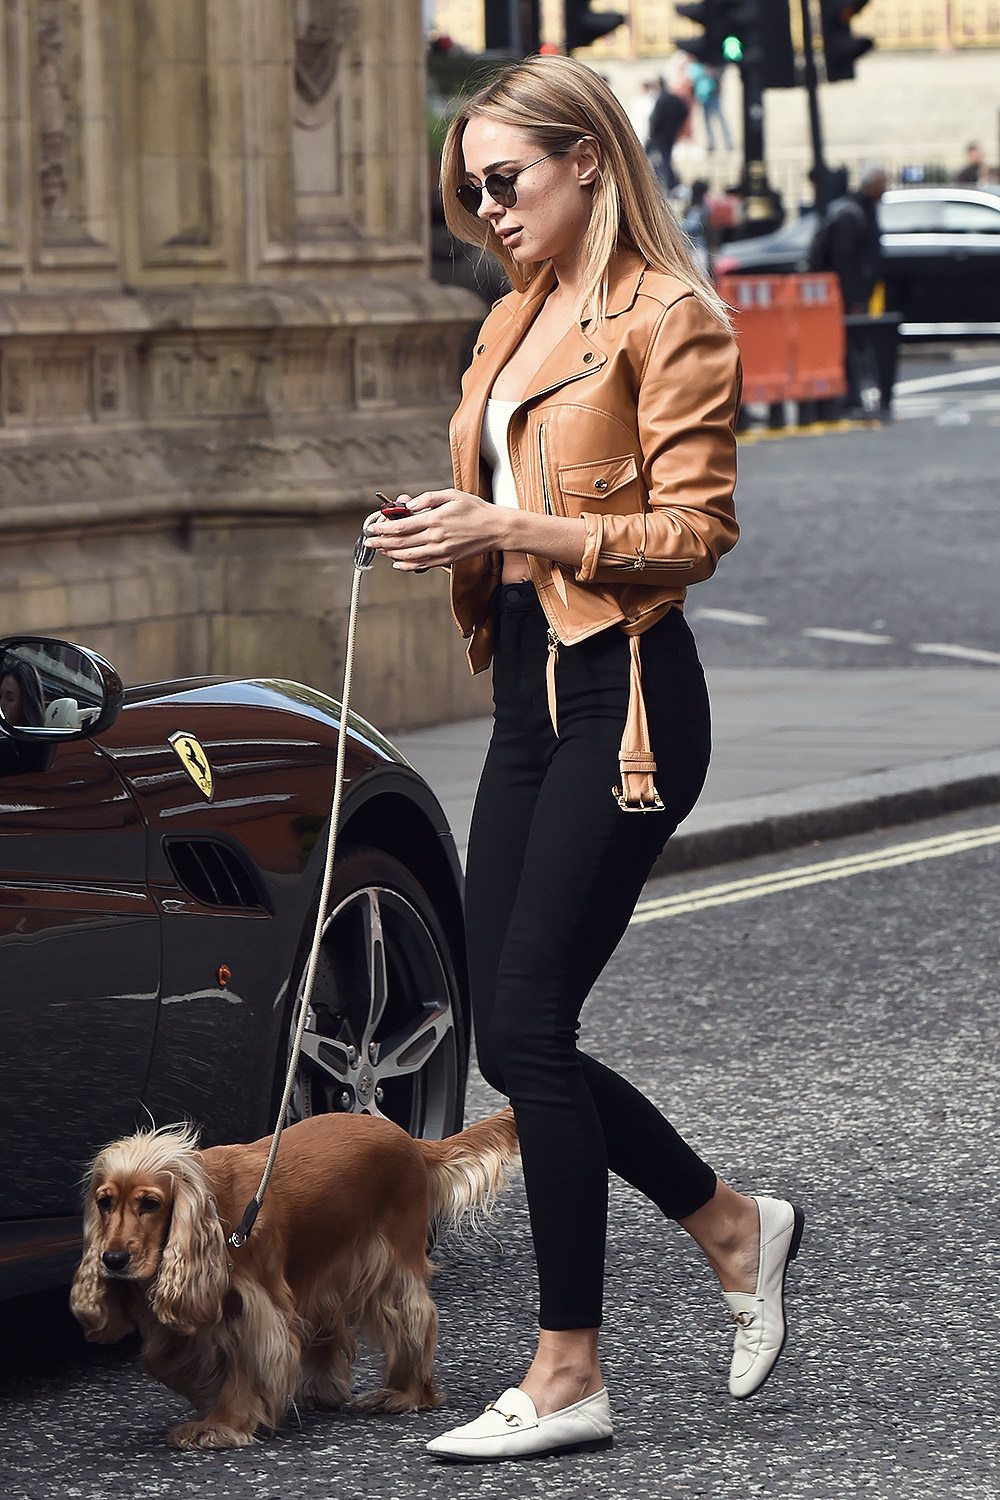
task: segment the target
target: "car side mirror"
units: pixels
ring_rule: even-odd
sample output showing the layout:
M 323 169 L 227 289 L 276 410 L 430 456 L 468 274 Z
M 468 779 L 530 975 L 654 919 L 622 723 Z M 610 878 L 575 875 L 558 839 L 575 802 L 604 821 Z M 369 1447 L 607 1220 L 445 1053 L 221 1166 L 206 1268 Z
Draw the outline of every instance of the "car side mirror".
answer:
M 108 728 L 120 714 L 124 695 L 122 680 L 112 665 L 93 651 L 62 640 L 26 635 L 0 638 L 0 735 L 25 743 L 47 743 L 89 738 Z

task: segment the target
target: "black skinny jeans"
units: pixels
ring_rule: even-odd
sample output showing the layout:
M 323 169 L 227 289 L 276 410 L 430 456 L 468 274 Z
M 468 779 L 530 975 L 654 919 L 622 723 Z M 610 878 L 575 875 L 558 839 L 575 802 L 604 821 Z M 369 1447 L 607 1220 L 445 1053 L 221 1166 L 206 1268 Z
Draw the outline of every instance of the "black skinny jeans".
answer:
M 693 638 L 680 610 L 673 610 L 641 637 L 643 687 L 664 812 L 628 814 L 619 809 L 610 789 L 620 781 L 618 755 L 629 690 L 629 644 L 617 627 L 561 650 L 556 670 L 559 737 L 552 730 L 545 694 L 547 622 L 531 582 L 499 588 L 494 663 L 495 725 L 475 804 L 467 862 L 466 905 L 472 1004 L 480 1069 L 488 1082 L 510 1098 L 516 1115 L 539 1279 L 541 1327 L 548 1329 L 590 1328 L 601 1324 L 609 1169 L 639 1189 L 669 1217 L 681 1220 L 711 1199 L 717 1178 L 657 1109 L 624 1079 L 576 1047 L 581 1006 L 623 934 L 655 858 L 697 799 L 708 768 L 710 736 L 707 693 Z

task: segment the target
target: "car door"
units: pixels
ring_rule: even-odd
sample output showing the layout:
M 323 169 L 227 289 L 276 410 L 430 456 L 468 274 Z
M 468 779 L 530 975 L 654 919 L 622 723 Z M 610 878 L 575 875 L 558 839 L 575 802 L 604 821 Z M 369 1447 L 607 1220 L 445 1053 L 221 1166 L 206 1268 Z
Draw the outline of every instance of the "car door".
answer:
M 85 739 L 41 749 L 33 770 L 31 752 L 8 741 L 0 743 L 0 1197 L 0 1218 L 28 1218 L 72 1212 L 78 1204 L 80 1176 L 90 1155 L 106 1140 L 131 1130 L 139 1108 L 156 1026 L 160 962 L 158 917 L 146 884 L 145 828 L 140 812 L 109 757 Z
M 954 291 L 956 302 L 956 320 L 965 323 L 1000 322 L 1000 196 L 995 203 L 960 199 L 948 200 L 942 203 L 942 228 L 951 243 Z
M 939 200 L 909 191 L 896 197 L 887 193 L 878 210 L 884 258 L 887 309 L 901 313 L 905 324 L 920 324 L 956 321 L 959 295 L 950 245 L 942 232 L 942 206 Z

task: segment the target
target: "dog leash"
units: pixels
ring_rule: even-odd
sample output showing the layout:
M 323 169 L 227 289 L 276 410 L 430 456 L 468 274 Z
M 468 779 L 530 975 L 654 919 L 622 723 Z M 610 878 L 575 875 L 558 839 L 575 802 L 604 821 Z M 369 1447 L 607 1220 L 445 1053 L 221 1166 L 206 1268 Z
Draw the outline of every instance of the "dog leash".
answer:
M 366 534 L 363 529 L 354 547 L 354 568 L 346 646 L 344 678 L 339 726 L 334 790 L 321 892 L 298 1019 L 287 1069 L 284 1090 L 268 1157 L 258 1188 L 226 1243 L 231 1249 L 241 1249 L 247 1242 L 261 1208 L 274 1165 L 297 1070 L 316 972 L 326 909 L 332 878 L 341 808 L 347 740 L 347 722 L 353 665 L 359 594 L 363 574 L 372 570 L 377 553 L 367 542 Z

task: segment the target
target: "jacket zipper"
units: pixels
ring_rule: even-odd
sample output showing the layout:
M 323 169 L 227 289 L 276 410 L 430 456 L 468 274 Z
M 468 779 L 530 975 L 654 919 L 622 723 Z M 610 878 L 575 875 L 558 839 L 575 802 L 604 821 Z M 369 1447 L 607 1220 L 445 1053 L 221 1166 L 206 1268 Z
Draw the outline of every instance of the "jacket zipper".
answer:
M 620 554 L 601 551 L 598 555 L 598 565 L 605 564 L 635 571 L 648 570 L 690 570 L 694 565 L 693 560 L 650 560 L 643 553 Z
M 554 514 L 547 478 L 546 465 L 546 454 L 544 438 L 544 421 L 539 426 L 539 453 L 542 482 L 544 508 L 546 514 L 550 515 Z

